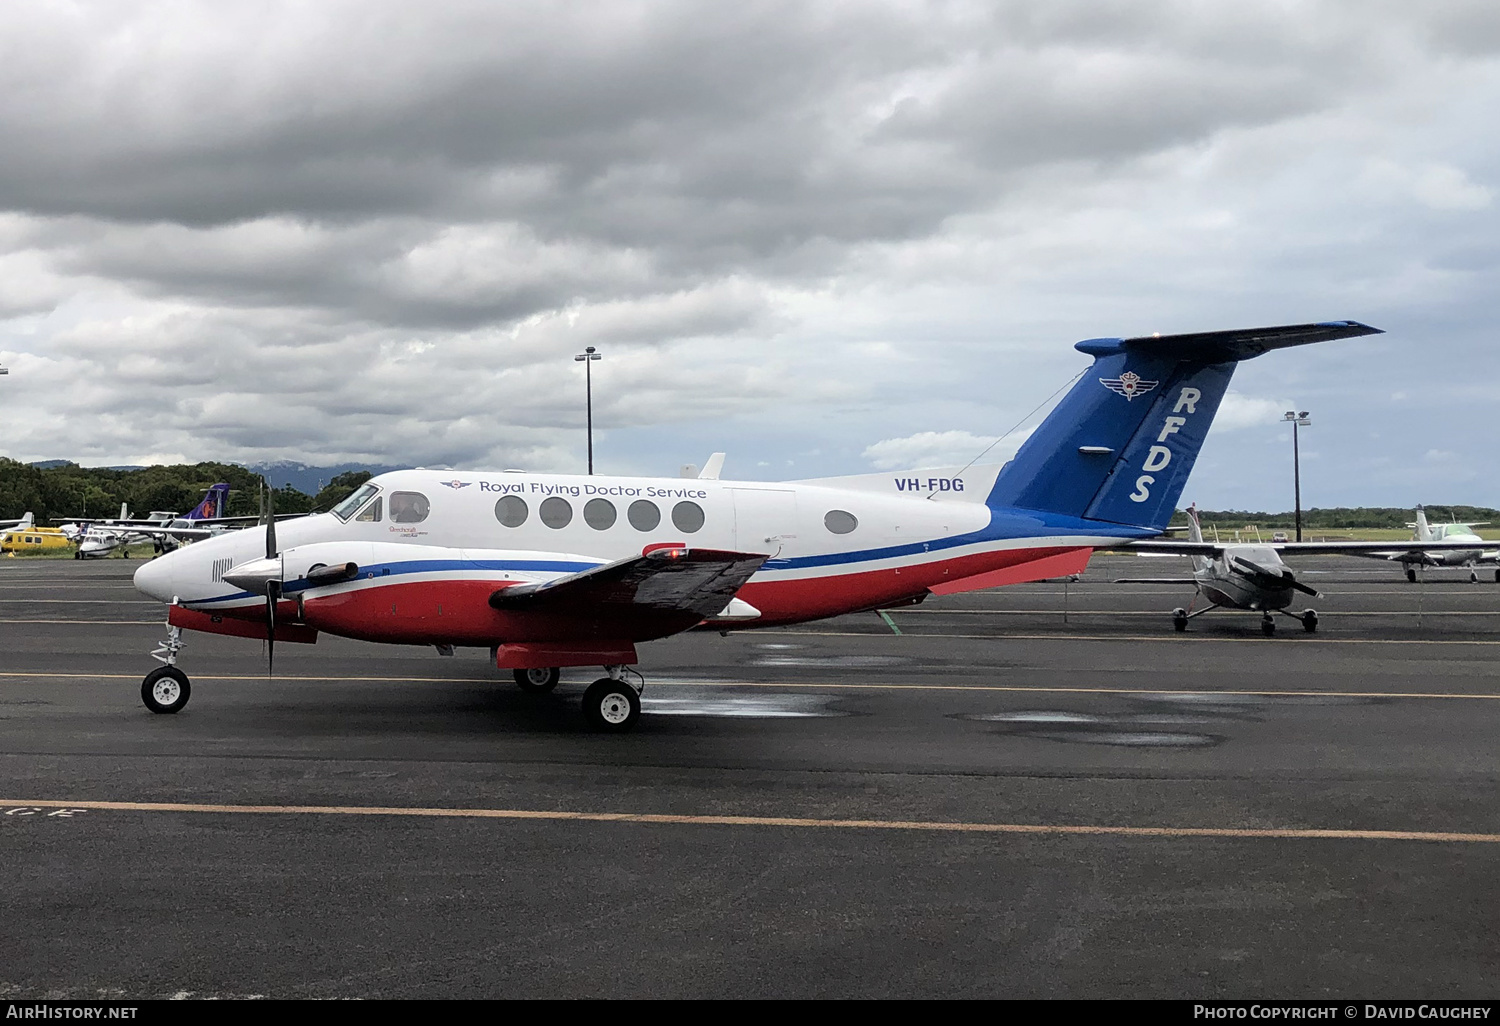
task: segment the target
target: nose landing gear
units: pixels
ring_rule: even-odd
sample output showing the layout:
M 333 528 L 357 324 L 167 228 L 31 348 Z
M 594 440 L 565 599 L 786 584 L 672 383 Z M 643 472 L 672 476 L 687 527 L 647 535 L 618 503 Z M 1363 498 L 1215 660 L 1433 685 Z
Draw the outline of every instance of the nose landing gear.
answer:
M 175 666 L 177 655 L 184 646 L 181 628 L 169 625 L 166 639 L 150 654 L 163 665 L 147 674 L 142 683 L 141 694 L 143 702 L 150 711 L 159 714 L 171 714 L 180 711 L 187 703 L 190 697 L 190 682 L 186 674 Z

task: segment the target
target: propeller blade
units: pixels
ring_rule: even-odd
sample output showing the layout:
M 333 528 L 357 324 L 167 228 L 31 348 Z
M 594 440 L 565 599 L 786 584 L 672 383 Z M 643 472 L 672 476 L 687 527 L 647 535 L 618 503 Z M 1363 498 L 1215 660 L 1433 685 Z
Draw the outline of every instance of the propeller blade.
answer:
M 280 595 L 281 585 L 279 581 L 267 581 L 266 603 L 267 650 L 268 660 L 268 676 L 272 676 L 274 672 L 274 656 L 275 634 L 276 603 Z
M 1287 571 L 1283 576 L 1283 580 L 1285 584 L 1301 592 L 1316 598 L 1319 594 L 1316 590 L 1300 582 L 1295 580 L 1290 571 Z
M 276 558 L 278 552 L 275 529 L 274 490 L 267 485 L 266 493 L 265 516 L 266 532 L 266 558 Z

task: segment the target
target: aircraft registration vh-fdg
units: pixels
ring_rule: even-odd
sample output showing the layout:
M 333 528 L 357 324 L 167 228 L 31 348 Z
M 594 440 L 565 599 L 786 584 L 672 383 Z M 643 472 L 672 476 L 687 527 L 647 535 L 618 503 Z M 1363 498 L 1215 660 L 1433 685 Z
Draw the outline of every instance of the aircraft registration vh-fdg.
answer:
M 411 470 L 374 477 L 330 512 L 278 524 L 268 509 L 265 526 L 204 539 L 142 566 L 134 576 L 138 590 L 168 604 L 168 638 L 153 654 L 162 664 L 142 681 L 143 702 L 155 713 L 175 713 L 189 701 L 189 678 L 176 666 L 184 629 L 263 639 L 273 660 L 275 641 L 313 642 L 321 632 L 374 642 L 430 645 L 449 655 L 455 646 L 486 647 L 527 691 L 550 690 L 563 667 L 597 665 L 606 671 L 583 695 L 584 715 L 600 731 L 628 731 L 641 713 L 636 644 L 698 628 L 720 630 L 771 627 L 920 602 L 926 597 L 1080 572 L 1094 549 L 1159 535 L 1168 523 L 1238 362 L 1277 349 L 1380 332 L 1359 322 L 1332 322 L 1179 335 L 1085 340 L 1075 347 L 1095 361 L 983 491 L 969 478 L 923 473 L 783 483 Z

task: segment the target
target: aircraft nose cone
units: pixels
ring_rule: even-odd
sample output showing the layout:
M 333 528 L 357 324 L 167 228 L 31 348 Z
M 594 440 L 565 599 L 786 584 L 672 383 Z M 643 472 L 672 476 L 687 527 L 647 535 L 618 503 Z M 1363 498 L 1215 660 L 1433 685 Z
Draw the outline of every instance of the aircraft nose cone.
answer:
M 175 577 L 171 559 L 163 557 L 155 559 L 140 566 L 134 574 L 134 585 L 142 593 L 161 602 L 170 603 L 175 596 Z

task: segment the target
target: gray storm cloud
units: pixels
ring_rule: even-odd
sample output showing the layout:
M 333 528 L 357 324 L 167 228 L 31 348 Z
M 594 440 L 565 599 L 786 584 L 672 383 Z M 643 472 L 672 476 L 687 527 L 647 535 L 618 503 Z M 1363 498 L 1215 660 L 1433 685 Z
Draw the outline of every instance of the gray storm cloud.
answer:
M 1500 166 L 1486 121 L 1500 91 L 1500 13 L 1487 4 L 905 3 L 602 3 L 583 5 L 334 3 L 12 4 L 0 14 L 0 358 L 12 367 L 0 413 L 10 456 L 117 462 L 156 458 L 275 458 L 577 468 L 582 386 L 571 354 L 598 345 L 600 452 L 612 470 L 667 470 L 723 447 L 742 473 L 761 463 L 790 474 L 860 473 L 881 440 L 992 438 L 1077 371 L 1076 337 L 1356 316 L 1392 330 L 1384 340 L 1257 361 L 1237 378 L 1245 416 L 1288 395 L 1320 407 L 1328 502 L 1416 502 L 1418 489 L 1464 488 L 1448 501 L 1500 502 L 1477 432 L 1500 393 L 1488 339 L 1497 254 L 1493 199 Z M 1282 450 L 1273 422 L 1211 439 L 1194 481 L 1230 503 L 1277 505 Z M 1455 460 L 1425 460 L 1434 432 Z

